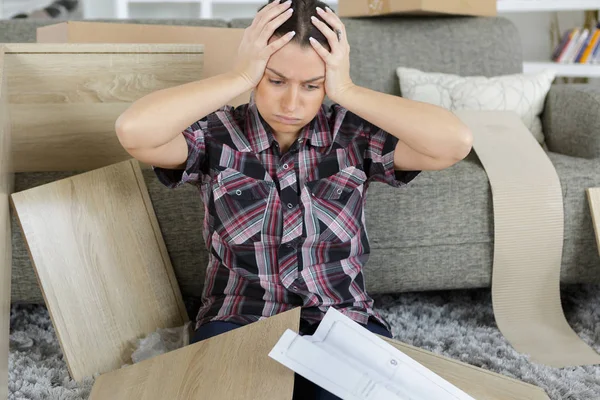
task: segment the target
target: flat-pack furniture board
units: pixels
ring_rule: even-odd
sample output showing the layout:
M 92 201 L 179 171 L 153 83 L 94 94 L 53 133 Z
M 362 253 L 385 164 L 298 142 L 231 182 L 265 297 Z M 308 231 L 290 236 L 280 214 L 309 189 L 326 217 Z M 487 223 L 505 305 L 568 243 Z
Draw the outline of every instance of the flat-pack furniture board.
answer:
M 35 271 L 70 373 L 75 380 L 114 370 L 131 361 L 132 344 L 160 328 L 179 327 L 189 320 L 139 165 L 133 159 L 12 194 L 11 199 L 29 251 Z
M 178 349 L 100 376 L 95 380 L 90 400 L 125 400 L 132 399 L 149 400 L 207 398 L 214 399 L 243 400 L 250 398 L 258 400 L 292 400 L 294 372 L 268 356 L 287 328 L 298 333 L 299 317 L 299 307 L 291 310 L 214 337 Z M 395 340 L 379 336 L 413 359 L 478 400 L 548 400 L 546 393 L 538 387 L 414 347 Z
M 10 123 L 8 117 L 8 105 L 6 95 L 6 77 L 3 66 L 4 60 L 3 49 L 0 49 L 0 172 L 0 399 L 6 399 L 8 395 L 8 362 L 10 317 L 12 252 L 11 229 L 9 206 L 9 196 L 13 189 L 14 177 L 12 173 L 10 145 Z
M 62 44 L 6 43 L 1 46 L 0 55 L 0 182 L 0 305 L 0 399 L 7 398 L 11 265 L 11 236 L 9 198 L 14 188 L 14 173 L 52 171 L 88 171 L 132 159 L 120 144 L 114 130 L 115 122 L 121 112 L 138 98 L 157 90 L 199 80 L 202 74 L 204 54 L 202 44 Z

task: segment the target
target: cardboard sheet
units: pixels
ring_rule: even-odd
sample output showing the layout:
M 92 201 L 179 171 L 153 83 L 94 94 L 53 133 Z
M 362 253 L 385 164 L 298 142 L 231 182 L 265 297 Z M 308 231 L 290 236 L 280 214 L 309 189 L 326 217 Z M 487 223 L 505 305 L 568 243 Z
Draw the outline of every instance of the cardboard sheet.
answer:
M 555 367 L 561 367 L 596 364 L 600 362 L 600 356 L 573 331 L 565 318 L 560 300 L 560 275 L 563 241 L 564 218 L 562 193 L 559 179 L 552 163 L 516 113 L 500 111 L 457 111 L 454 113 L 469 126 L 474 136 L 474 149 L 486 170 L 492 190 L 494 217 L 494 249 L 492 287 L 492 295 L 495 318 L 499 329 L 515 349 L 530 356 L 531 361 Z
M 476 16 L 493 16 L 497 15 L 497 11 L 496 0 L 338 0 L 338 15 L 342 17 L 368 17 L 384 15 L 453 15 Z

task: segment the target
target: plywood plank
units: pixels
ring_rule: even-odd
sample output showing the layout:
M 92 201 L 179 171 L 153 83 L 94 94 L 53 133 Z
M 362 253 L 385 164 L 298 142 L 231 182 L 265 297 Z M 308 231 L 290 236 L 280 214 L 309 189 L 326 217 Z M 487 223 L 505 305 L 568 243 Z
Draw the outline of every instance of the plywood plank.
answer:
M 117 118 L 132 102 L 152 92 L 201 79 L 203 67 L 203 45 L 150 44 L 6 44 L 6 73 L 8 80 L 8 95 L 11 118 L 12 148 L 15 172 L 91 170 L 113 164 L 131 158 L 122 147 L 117 139 L 114 127 Z
M 300 307 L 291 310 L 220 335 L 100 376 L 96 379 L 89 400 L 127 400 L 131 399 L 148 400 L 179 399 L 280 400 L 291 400 L 293 394 L 294 372 L 268 356 L 268 354 L 286 330 L 299 331 Z
M 156 218 L 151 206 L 138 163 L 134 160 L 129 160 L 13 194 L 11 199 L 28 248 L 37 277 L 71 375 L 77 382 L 84 377 L 114 370 L 131 361 L 131 345 L 133 341 L 160 328 L 182 326 L 188 318 Z
M 9 196 L 13 190 L 14 178 L 11 161 L 10 142 L 11 135 L 6 92 L 6 78 L 4 66 L 5 57 L 2 49 L 0 47 L 0 399 L 6 399 L 8 395 L 8 366 L 9 344 L 10 316 L 11 282 L 12 255 L 11 232 L 9 205 Z

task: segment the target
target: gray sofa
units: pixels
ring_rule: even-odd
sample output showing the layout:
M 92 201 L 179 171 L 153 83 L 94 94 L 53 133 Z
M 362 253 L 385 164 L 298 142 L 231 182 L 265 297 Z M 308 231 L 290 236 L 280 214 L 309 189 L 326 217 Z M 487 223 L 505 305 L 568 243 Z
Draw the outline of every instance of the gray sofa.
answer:
M 365 272 L 367 289 L 371 294 L 432 290 L 487 287 L 491 285 L 494 232 L 491 192 L 487 176 L 476 155 L 473 151 L 465 160 L 443 171 L 424 172 L 402 191 L 379 183 L 371 184 L 364 213 L 372 250 Z M 522 72 L 522 51 L 517 29 L 508 20 L 501 18 L 451 18 L 390 18 L 345 20 L 351 47 L 351 72 L 354 83 L 399 96 L 401 91 L 394 72 L 398 65 L 447 73 L 492 76 Z M 564 196 L 565 222 L 564 249 L 561 277 L 562 283 L 600 282 L 600 261 L 585 191 L 589 187 L 600 185 L 600 88 L 583 85 L 555 85 L 549 94 L 543 117 L 544 130 L 550 157 L 558 172 Z M 162 187 L 150 171 L 146 171 L 146 179 L 161 228 L 178 280 L 192 316 L 202 289 L 207 253 L 202 241 L 201 226 L 203 210 L 194 188 L 189 185 L 172 191 Z M 43 299 L 19 229 L 13 216 L 13 247 L 12 302 L 42 303 Z M 0 42 L 35 42 L 35 28 L 57 22 L 20 20 L 0 22 Z M 101 20 L 116 22 L 247 27 L 252 20 L 236 20 L 229 22 L 218 20 L 135 20 L 121 21 Z M 16 192 L 77 173 L 21 173 L 16 175 Z

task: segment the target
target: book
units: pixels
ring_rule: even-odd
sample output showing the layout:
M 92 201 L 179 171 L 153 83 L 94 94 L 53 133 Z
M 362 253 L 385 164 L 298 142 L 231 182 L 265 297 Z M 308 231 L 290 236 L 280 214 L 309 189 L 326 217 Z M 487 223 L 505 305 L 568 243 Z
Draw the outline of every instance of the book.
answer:
M 586 28 L 581 31 L 581 35 L 578 38 L 574 47 L 565 60 L 565 62 L 570 63 L 574 63 L 576 58 L 578 55 L 581 49 L 584 45 L 589 35 L 589 29 Z
M 573 49 L 576 45 L 581 33 L 579 28 L 575 28 L 571 35 L 571 37 L 569 41 L 561 53 L 557 61 L 557 62 L 561 63 L 565 63 L 568 59 L 573 51 Z
M 552 61 L 557 61 L 562 52 L 568 44 L 571 39 L 575 29 L 573 28 L 564 32 L 560 42 L 556 47 L 551 57 Z
M 600 29 L 596 28 L 595 28 L 593 34 L 590 39 L 588 44 L 585 49 L 581 58 L 579 61 L 580 63 L 587 64 L 589 60 L 590 60 L 593 53 L 600 38 Z

